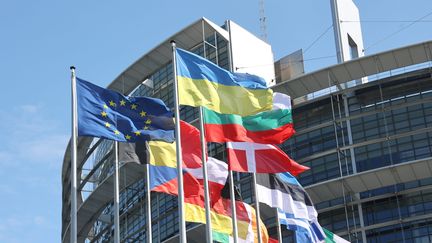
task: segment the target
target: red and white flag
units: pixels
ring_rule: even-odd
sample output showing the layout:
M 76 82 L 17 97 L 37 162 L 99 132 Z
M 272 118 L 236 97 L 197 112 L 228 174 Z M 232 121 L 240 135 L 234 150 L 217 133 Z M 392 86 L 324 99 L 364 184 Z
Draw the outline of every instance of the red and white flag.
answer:
M 227 147 L 229 166 L 230 170 L 241 172 L 271 173 L 289 172 L 295 176 L 310 168 L 299 164 L 290 158 L 289 156 L 276 146 L 268 144 L 263 144 L 244 142 L 227 142 Z
M 207 163 L 207 172 L 211 201 L 214 202 L 218 200 L 221 196 L 221 192 L 226 182 L 228 175 L 228 165 L 224 162 L 208 156 Z M 192 168 L 194 169 L 187 168 L 183 169 L 190 174 L 196 179 L 203 185 L 204 176 L 203 175 L 202 167 L 198 168 Z

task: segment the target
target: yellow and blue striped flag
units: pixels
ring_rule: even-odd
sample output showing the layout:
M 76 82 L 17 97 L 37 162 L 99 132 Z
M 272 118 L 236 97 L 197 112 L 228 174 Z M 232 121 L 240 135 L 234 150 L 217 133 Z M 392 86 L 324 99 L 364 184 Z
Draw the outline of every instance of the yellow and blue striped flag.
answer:
M 202 106 L 222 114 L 235 114 L 243 116 L 252 115 L 262 111 L 271 110 L 273 103 L 273 91 L 267 87 L 265 80 L 257 76 L 248 74 L 230 72 L 199 56 L 178 48 L 176 50 L 176 59 L 177 77 L 179 89 L 179 104 L 197 107 Z

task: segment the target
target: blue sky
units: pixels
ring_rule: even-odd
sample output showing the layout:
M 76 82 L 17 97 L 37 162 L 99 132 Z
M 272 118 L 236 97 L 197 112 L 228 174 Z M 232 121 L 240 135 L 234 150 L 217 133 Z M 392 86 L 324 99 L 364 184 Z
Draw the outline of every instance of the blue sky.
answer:
M 233 20 L 256 35 L 260 35 L 259 10 L 259 1 L 238 0 L 202 1 L 195 0 L 173 1 L 114 1 L 110 0 L 76 1 L 59 1 L 51 0 L 29 1 L 16 0 L 0 2 L 0 79 L 1 88 L 0 103 L 0 129 L 2 135 L 0 149 L 0 242 L 59 242 L 61 226 L 61 167 L 65 148 L 70 135 L 70 65 L 76 65 L 78 76 L 105 87 L 123 70 L 138 58 L 174 33 L 203 16 L 220 25 L 227 19 Z M 381 0 L 377 1 L 356 1 L 360 11 L 361 19 L 366 21 L 389 20 L 394 22 L 363 22 L 362 27 L 365 46 L 368 54 L 432 39 L 432 14 L 390 38 L 386 37 L 412 23 L 395 21 L 414 21 L 432 12 L 431 0 Z M 331 25 L 330 1 L 305 0 L 296 1 L 266 0 L 265 5 L 268 38 L 277 59 L 301 48 L 306 48 Z M 305 53 L 305 60 L 335 55 L 333 32 L 329 31 Z M 306 70 L 311 71 L 336 62 L 335 57 L 306 61 Z

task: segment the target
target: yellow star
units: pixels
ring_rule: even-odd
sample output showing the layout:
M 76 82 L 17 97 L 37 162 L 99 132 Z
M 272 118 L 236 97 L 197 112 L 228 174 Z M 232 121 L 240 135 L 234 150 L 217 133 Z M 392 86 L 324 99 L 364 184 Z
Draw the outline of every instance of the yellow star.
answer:
M 104 111 L 101 112 L 102 117 L 107 117 L 107 113 Z
M 126 140 L 130 140 L 131 138 L 131 136 L 129 135 L 127 135 L 125 136 Z
M 146 119 L 148 120 L 144 123 L 148 124 L 151 124 L 152 121 L 149 119 Z
M 109 128 L 111 125 L 111 124 L 107 122 L 106 121 L 105 126 Z
M 137 106 L 136 104 L 132 104 L 131 107 L 132 110 L 136 110 Z
M 146 112 L 145 111 L 141 111 L 140 113 L 141 117 L 142 117 L 146 116 Z
M 125 106 L 126 102 L 123 100 L 120 101 L 120 106 Z
M 116 103 L 115 102 L 111 100 L 109 103 L 111 105 L 109 106 L 116 107 Z
M 136 136 L 140 136 L 141 132 L 140 131 L 136 131 L 134 132 Z
M 102 106 L 106 109 L 108 109 L 108 106 L 105 104 Z
M 143 130 L 148 130 L 149 128 L 149 126 L 144 126 Z
M 117 135 L 121 133 L 117 130 L 116 130 L 113 132 Z

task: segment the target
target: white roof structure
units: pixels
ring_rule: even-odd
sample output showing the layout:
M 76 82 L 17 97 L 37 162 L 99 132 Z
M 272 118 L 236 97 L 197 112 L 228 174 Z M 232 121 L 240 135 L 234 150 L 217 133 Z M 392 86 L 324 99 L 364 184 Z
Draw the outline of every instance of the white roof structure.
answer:
M 397 164 L 379 168 L 358 173 L 315 184 L 305 188 L 314 203 L 318 203 L 342 197 L 344 191 L 346 195 L 358 193 L 388 186 L 428 178 L 430 178 L 432 174 L 432 158 L 428 158 L 405 163 Z
M 317 91 L 329 88 L 329 83 L 337 86 L 340 90 L 347 82 L 383 72 L 426 62 L 432 60 L 432 41 L 428 41 L 399 48 L 367 56 L 362 57 L 339 64 L 334 65 L 320 70 L 305 74 L 296 78 L 279 83 L 272 87 L 274 91 L 289 94 L 292 99 L 299 98 Z

